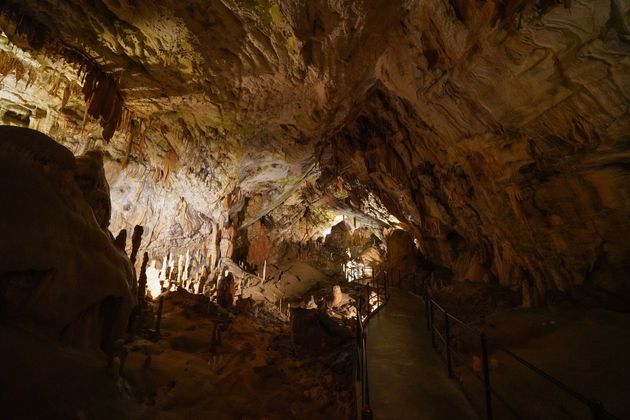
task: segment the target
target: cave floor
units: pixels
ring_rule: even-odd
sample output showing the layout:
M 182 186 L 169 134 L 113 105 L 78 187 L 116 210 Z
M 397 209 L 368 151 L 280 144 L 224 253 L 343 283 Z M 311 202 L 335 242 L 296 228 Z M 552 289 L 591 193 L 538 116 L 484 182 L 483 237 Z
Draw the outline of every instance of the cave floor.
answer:
M 424 305 L 419 297 L 394 289 L 387 305 L 370 320 L 368 327 L 368 362 L 371 404 L 375 419 L 470 419 L 478 417 L 455 382 L 448 379 L 444 365 L 431 345 L 429 334 L 424 323 Z

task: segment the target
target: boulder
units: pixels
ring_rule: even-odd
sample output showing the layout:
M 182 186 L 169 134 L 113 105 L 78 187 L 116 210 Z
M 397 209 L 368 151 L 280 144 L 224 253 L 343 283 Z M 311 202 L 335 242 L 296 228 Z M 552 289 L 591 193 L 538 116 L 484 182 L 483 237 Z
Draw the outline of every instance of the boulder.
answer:
M 85 199 L 92 209 L 98 224 L 103 230 L 107 230 L 109 226 L 112 210 L 109 185 L 106 178 L 103 163 L 103 154 L 99 151 L 88 151 L 86 154 L 76 157 L 76 171 L 75 180 Z
M 116 339 L 124 335 L 131 309 L 135 304 L 135 297 L 131 294 L 132 268 L 129 259 L 113 242 L 98 222 L 86 196 L 90 191 L 82 191 L 76 181 L 78 174 L 76 161 L 71 152 L 48 137 L 33 130 L 13 127 L 0 127 L 0 194 L 3 198 L 0 215 L 0 317 L 4 323 L 19 326 L 73 345 L 107 350 Z
M 229 309 L 233 307 L 236 293 L 236 284 L 234 276 L 232 273 L 227 273 L 227 275 L 218 281 L 217 302 L 220 306 L 226 309 Z
M 352 234 L 350 226 L 344 221 L 342 221 L 332 227 L 330 234 L 326 236 L 325 243 L 326 246 L 332 249 L 339 251 L 345 250 L 351 246 L 352 246 Z
M 351 331 L 339 325 L 326 314 L 325 311 L 300 308 L 291 308 L 291 330 L 293 343 L 298 353 L 305 353 L 313 355 L 319 355 L 333 351 L 337 351 L 342 347 L 352 342 L 353 336 Z

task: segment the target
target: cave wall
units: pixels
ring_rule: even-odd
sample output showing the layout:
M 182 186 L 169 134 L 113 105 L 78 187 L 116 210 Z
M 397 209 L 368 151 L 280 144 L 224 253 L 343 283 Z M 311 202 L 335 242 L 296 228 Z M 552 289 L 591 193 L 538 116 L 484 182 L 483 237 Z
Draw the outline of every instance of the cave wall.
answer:
M 577 285 L 590 284 L 619 296 L 630 297 L 630 285 L 626 274 L 630 268 L 628 235 L 630 206 L 628 161 L 630 157 L 628 98 L 630 91 L 628 2 L 571 2 L 570 9 L 554 2 L 545 8 L 534 2 L 424 2 L 402 21 L 397 35 L 406 42 L 392 40 L 376 66 L 379 80 L 351 122 L 332 138 L 329 159 L 346 170 L 339 173 L 359 189 L 375 191 L 387 208 L 414 233 L 424 257 L 437 266 L 452 270 L 453 280 L 492 281 L 523 291 L 523 304 L 540 304 L 557 292 L 570 294 Z

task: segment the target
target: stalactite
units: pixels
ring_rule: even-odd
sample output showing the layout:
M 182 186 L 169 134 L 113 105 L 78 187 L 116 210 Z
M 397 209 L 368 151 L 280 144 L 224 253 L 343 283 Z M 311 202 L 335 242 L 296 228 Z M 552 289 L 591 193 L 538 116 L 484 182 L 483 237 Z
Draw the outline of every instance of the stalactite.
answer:
M 33 85 L 37 79 L 37 73 L 34 68 L 30 68 L 28 71 L 28 76 L 26 85 L 26 89 L 27 89 Z
M 22 63 L 15 57 L 10 54 L 0 50 L 0 73 L 3 77 L 0 80 L 9 75 L 10 73 L 15 72 L 16 83 L 21 79 L 24 72 L 24 67 Z
M 164 182 L 168 180 L 170 173 L 174 171 L 178 168 L 179 157 L 175 151 L 171 149 L 171 150 L 167 151 L 163 159 L 163 165 L 160 180 Z
M 103 128 L 103 137 L 107 142 L 111 139 L 121 120 L 123 108 L 123 102 L 115 81 L 112 76 L 103 72 L 94 65 L 87 70 L 84 80 L 84 85 L 82 90 L 85 100 L 88 105 L 86 111 L 86 116 L 89 115 L 98 120 Z M 88 117 L 84 117 L 84 122 L 87 118 Z
M 0 14 L 10 22 L 14 23 L 14 33 L 25 37 L 33 49 L 43 51 L 46 56 L 53 58 L 60 58 L 70 64 L 78 67 L 79 78 L 84 74 L 84 83 L 82 91 L 87 106 L 84 118 L 83 127 L 86 123 L 88 115 L 98 120 L 103 129 L 102 136 L 105 141 L 111 140 L 115 131 L 123 124 L 124 102 L 119 87 L 119 82 L 114 80 L 113 76 L 101 70 L 99 66 L 94 59 L 57 39 L 51 37 L 48 28 L 29 17 L 17 12 L 9 5 L 2 5 L 0 9 Z M 6 63 L 16 74 L 16 84 L 22 79 L 26 71 L 24 67 L 16 58 L 10 63 L 5 62 L 3 67 L 4 58 L 0 56 L 0 73 L 6 76 Z M 57 80 L 51 88 L 51 94 L 55 95 L 60 86 L 61 81 Z M 67 101 L 63 101 L 63 107 Z

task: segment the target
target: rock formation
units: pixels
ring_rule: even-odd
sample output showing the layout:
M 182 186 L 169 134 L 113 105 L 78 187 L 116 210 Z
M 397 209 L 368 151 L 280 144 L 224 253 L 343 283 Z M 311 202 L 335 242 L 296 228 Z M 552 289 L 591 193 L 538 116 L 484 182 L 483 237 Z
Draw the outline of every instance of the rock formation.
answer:
M 23 327 L 76 346 L 109 350 L 115 339 L 122 337 L 125 331 L 130 311 L 136 300 L 131 293 L 132 271 L 130 261 L 123 252 L 115 246 L 109 234 L 102 230 L 104 219 L 97 221 L 96 216 L 104 208 L 94 205 L 93 197 L 100 197 L 102 184 L 89 184 L 98 190 L 93 193 L 76 179 L 85 179 L 72 153 L 46 136 L 31 130 L 9 127 L 0 127 L 0 193 L 5 199 L 0 207 L 1 235 L 3 239 L 0 244 L 0 287 L 2 298 L 2 322 Z

